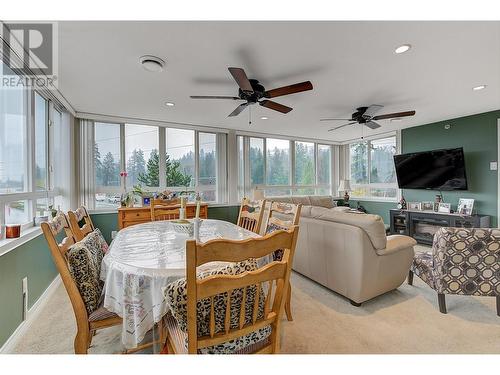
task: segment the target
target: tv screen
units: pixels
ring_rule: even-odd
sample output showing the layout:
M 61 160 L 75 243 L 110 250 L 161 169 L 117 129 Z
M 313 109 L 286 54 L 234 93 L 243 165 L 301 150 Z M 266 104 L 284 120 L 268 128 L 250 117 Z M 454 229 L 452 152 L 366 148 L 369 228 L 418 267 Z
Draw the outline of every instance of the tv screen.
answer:
M 467 182 L 465 168 L 463 148 L 456 148 L 454 149 L 447 149 L 424 152 L 412 153 L 394 156 L 395 167 L 399 188 L 404 189 L 422 189 L 447 191 L 454 190 L 467 190 Z

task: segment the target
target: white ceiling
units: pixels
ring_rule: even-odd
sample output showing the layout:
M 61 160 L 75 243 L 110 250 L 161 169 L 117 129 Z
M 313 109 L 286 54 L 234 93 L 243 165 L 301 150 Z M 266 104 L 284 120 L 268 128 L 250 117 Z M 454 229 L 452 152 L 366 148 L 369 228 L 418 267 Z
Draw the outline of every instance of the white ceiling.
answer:
M 361 136 L 361 127 L 357 125 L 334 132 L 327 132 L 328 128 L 338 123 L 318 121 L 325 117 L 349 117 L 355 107 L 379 104 L 386 106 L 380 113 L 416 110 L 416 115 L 400 122 L 380 121 L 382 128 L 372 131 L 365 127 L 364 136 L 466 115 L 500 109 L 500 22 L 223 22 L 59 22 L 59 89 L 76 111 L 244 130 L 301 137 L 344 141 Z M 258 106 L 252 106 L 253 125 L 248 126 L 248 110 L 233 119 L 226 116 L 241 102 L 190 99 L 189 95 L 237 95 L 237 87 L 228 70 L 229 66 L 243 67 L 250 78 L 257 78 L 268 89 L 310 80 L 315 90 L 277 98 L 277 102 L 295 108 L 286 115 Z M 160 73 L 146 72 L 138 63 L 139 56 L 151 54 L 166 60 L 166 69 Z M 393 49 L 407 42 L 414 47 L 407 53 L 396 55 Z M 471 88 L 481 84 L 489 85 L 485 90 L 474 92 Z M 166 101 L 175 102 L 175 108 L 164 106 Z M 260 120 L 261 115 L 269 117 L 268 121 Z

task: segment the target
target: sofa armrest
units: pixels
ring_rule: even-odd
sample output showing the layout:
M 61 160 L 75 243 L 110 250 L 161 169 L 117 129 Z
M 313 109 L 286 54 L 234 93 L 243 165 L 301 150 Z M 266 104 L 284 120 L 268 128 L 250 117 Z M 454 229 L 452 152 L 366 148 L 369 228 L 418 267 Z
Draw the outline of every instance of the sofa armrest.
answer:
M 416 240 L 408 236 L 402 235 L 391 235 L 387 237 L 387 244 L 385 249 L 376 250 L 377 255 L 382 256 L 389 255 L 405 249 L 412 248 L 417 244 Z

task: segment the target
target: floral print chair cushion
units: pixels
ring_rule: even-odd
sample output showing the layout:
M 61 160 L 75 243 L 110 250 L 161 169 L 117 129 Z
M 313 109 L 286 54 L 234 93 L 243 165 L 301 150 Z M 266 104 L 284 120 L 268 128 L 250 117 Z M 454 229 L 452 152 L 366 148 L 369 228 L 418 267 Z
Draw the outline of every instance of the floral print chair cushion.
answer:
M 97 228 L 92 232 L 95 232 L 97 239 L 99 243 L 104 254 L 106 254 L 109 248 L 109 246 L 106 241 L 99 228 Z
M 87 235 L 83 240 L 78 242 L 72 246 L 67 253 L 68 265 L 70 273 L 76 284 L 89 315 L 98 309 L 100 302 L 103 289 L 103 283 L 100 279 L 101 264 L 104 256 L 101 242 L 99 238 L 99 233 L 93 232 Z
M 168 285 L 164 291 L 171 312 L 179 328 L 185 335 L 184 344 L 187 349 L 187 290 L 186 286 L 187 282 L 184 277 Z M 199 349 L 199 354 L 229 354 L 237 352 L 249 346 L 263 341 L 271 335 L 271 326 L 266 326 L 257 331 L 221 344 L 205 348 Z M 227 265 L 216 269 L 198 273 L 197 278 L 202 279 L 212 275 L 235 275 L 258 268 L 256 260 L 252 259 Z M 198 336 L 209 335 L 210 331 L 209 325 L 210 319 L 210 297 L 197 302 L 197 328 Z M 214 296 L 215 333 L 224 332 L 224 323 L 228 296 L 226 292 Z M 233 290 L 231 297 L 230 329 L 238 328 L 243 294 L 243 288 Z M 247 287 L 246 295 L 245 324 L 252 322 L 252 315 L 254 303 L 256 297 L 257 285 Z M 265 293 L 260 289 L 257 319 L 264 318 Z

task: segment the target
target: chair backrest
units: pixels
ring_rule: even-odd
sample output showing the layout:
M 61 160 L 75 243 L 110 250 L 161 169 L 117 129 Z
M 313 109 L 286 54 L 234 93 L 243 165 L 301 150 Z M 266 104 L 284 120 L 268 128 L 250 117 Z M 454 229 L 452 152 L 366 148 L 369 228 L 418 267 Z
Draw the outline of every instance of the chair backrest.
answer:
M 436 286 L 438 293 L 472 295 L 495 296 L 500 295 L 500 274 L 498 270 L 498 265 L 500 261 L 500 229 L 488 228 L 461 228 L 443 227 L 436 231 L 433 242 L 433 258 L 434 274 L 437 278 Z
M 255 238 L 238 241 L 223 239 L 217 239 L 201 244 L 189 239 L 186 243 L 187 298 L 187 319 L 188 353 L 197 353 L 199 349 L 223 343 L 254 332 L 264 327 L 271 326 L 271 333 L 268 344 L 258 351 L 261 353 L 275 353 L 279 351 L 280 323 L 285 301 L 284 295 L 287 290 L 299 227 L 294 225 L 289 231 L 278 231 L 265 237 Z M 262 267 L 252 271 L 247 271 L 237 275 L 223 275 L 217 274 L 201 279 L 197 279 L 196 267 L 211 262 L 237 262 L 269 256 L 277 248 L 285 249 L 282 261 L 273 261 Z M 232 298 L 225 298 L 226 306 L 223 321 L 223 332 L 215 332 L 216 318 L 214 297 L 224 293 L 228 296 L 232 296 L 234 291 L 243 289 L 241 303 L 237 312 L 238 322 L 236 329 L 231 327 L 232 303 Z M 197 336 L 197 302 L 208 298 L 210 305 L 209 334 L 204 336 Z M 253 305 L 246 307 L 246 292 L 253 288 L 256 294 Z M 264 312 L 259 315 L 259 304 L 261 300 L 261 292 L 264 296 Z M 251 321 L 247 321 L 246 311 L 252 311 Z
M 178 219 L 180 215 L 179 204 L 166 203 L 160 199 L 152 199 L 150 203 L 151 215 L 151 221 L 165 220 L 169 220 Z
M 271 201 L 266 226 L 266 233 L 269 233 L 275 230 L 281 229 L 285 230 L 295 225 L 299 225 L 300 214 L 302 205 L 283 202 L 279 202 Z
M 266 200 L 262 200 L 254 202 L 247 198 L 243 198 L 241 204 L 238 218 L 237 225 L 252 232 L 259 233 L 263 217 Z
M 70 247 L 76 243 L 75 239 L 66 216 L 60 211 L 52 221 L 41 223 L 41 228 L 47 242 L 57 269 L 60 275 L 71 302 L 78 326 L 84 326 L 88 325 L 88 316 L 86 308 L 77 286 L 70 273 L 67 258 L 67 253 Z M 57 236 L 64 231 L 65 237 L 58 243 Z
M 95 228 L 89 215 L 87 210 L 83 205 L 74 211 L 68 211 L 68 217 L 70 226 L 73 233 L 76 241 L 80 241 L 88 234 L 92 232 Z M 83 224 L 80 228 L 80 224 L 83 220 Z

